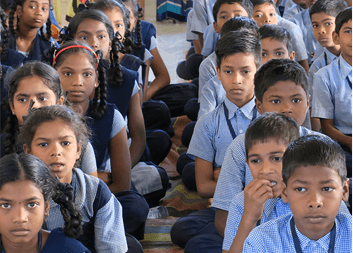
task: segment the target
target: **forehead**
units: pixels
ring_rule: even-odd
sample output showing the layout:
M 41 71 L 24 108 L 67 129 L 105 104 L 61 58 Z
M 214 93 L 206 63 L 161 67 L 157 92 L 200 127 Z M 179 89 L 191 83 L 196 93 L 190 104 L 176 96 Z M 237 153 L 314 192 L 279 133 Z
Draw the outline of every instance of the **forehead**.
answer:
M 81 22 L 77 28 L 77 29 L 76 33 L 85 32 L 91 33 L 102 32 L 106 32 L 107 34 L 107 29 L 104 23 L 100 21 L 88 18 L 87 18 L 82 21 Z
M 49 0 L 28 0 L 23 3 L 25 4 L 34 4 L 45 5 L 49 5 L 49 3 L 50 5 Z
M 46 83 L 50 82 L 40 77 L 35 75 L 36 76 L 29 76 L 24 78 L 19 81 L 17 89 L 15 93 L 34 92 L 38 91 L 39 90 L 46 91 L 51 91 L 51 90 Z
M 254 6 L 253 8 L 253 12 L 260 11 L 275 11 L 275 6 L 273 4 L 269 3 L 265 3 L 263 4 Z
M 264 96 L 274 96 L 289 97 L 299 94 L 305 96 L 306 94 L 301 84 L 296 84 L 292 81 L 288 80 L 285 81 L 279 81 L 274 84 L 270 87 L 264 92 Z
M 49 138 L 53 137 L 54 138 L 58 136 L 69 136 L 75 138 L 77 138 L 76 137 L 72 123 L 67 122 L 60 118 L 56 118 L 55 120 L 49 121 L 44 122 L 39 125 L 38 126 L 34 136 L 33 140 L 37 138 L 44 137 Z
M 331 180 L 335 181 L 337 183 L 341 184 L 342 182 L 341 178 L 335 168 L 326 167 L 325 165 L 317 165 L 313 166 L 301 166 L 296 168 L 290 176 L 288 180 L 288 183 L 292 183 L 298 180 L 307 182 L 309 184 L 314 184 Z
M 221 68 L 222 66 L 229 67 L 235 67 L 233 68 L 248 66 L 255 66 L 256 69 L 255 57 L 253 53 L 238 52 L 238 53 L 231 54 L 223 58 L 221 62 Z
M 65 53 L 64 51 L 62 57 L 65 57 L 61 62 L 58 68 L 68 67 L 77 70 L 90 68 L 94 68 L 93 65 L 93 56 L 91 56 L 89 52 L 85 51 L 79 51 L 79 52 L 64 54 Z
M 322 12 L 318 12 L 320 13 L 314 13 L 311 17 L 312 22 L 319 22 L 326 19 L 330 19 L 335 20 L 335 17 L 327 14 L 328 13 Z
M 262 48 L 263 50 L 270 49 L 277 49 L 282 48 L 286 50 L 287 50 L 287 45 L 283 41 L 269 37 L 261 40 Z
M 352 19 L 350 19 L 350 20 L 343 24 L 340 30 L 340 31 L 346 28 L 352 28 Z
M 121 19 L 121 21 L 124 17 L 123 13 L 121 9 L 115 6 L 116 7 L 113 7 L 109 9 L 104 11 L 104 13 L 108 16 L 110 20 L 117 20 Z
M 245 12 L 247 14 L 246 10 L 239 4 L 241 3 L 235 2 L 230 4 L 226 3 L 222 4 L 219 9 L 218 14 L 219 15 L 223 13 L 234 12 L 236 11 L 241 12 Z
M 27 199 L 35 197 L 40 199 L 44 199 L 44 197 L 41 191 L 34 183 L 29 180 L 18 180 L 18 181 L 7 183 L 2 186 L 0 190 L 0 198 L 3 198 L 18 201 L 20 202 Z
M 272 137 L 268 137 L 268 138 L 261 140 L 256 140 L 251 143 L 251 145 L 248 150 L 248 154 L 251 155 L 252 153 L 267 154 L 276 151 L 285 151 L 289 144 L 288 142 L 281 138 Z M 266 149 L 264 149 L 264 146 L 266 146 Z

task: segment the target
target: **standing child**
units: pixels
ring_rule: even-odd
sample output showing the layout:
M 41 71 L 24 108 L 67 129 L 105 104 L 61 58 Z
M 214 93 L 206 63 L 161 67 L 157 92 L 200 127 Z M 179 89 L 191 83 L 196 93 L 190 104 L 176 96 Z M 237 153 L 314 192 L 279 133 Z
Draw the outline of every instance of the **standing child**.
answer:
M 81 234 L 82 230 L 82 217 L 74 205 L 70 196 L 72 196 L 72 187 L 66 184 L 62 184 L 51 175 L 49 170 L 43 162 L 34 156 L 26 154 L 11 154 L 0 159 L 0 216 L 1 222 L 0 235 L 0 248 L 1 252 L 24 252 L 31 253 L 38 252 L 47 253 L 72 252 L 85 253 L 91 252 L 79 242 L 73 239 Z M 50 232 L 42 229 L 43 222 L 48 219 L 50 203 L 54 203 L 59 206 L 62 213 L 65 218 L 65 225 L 64 229 L 56 228 Z
M 63 106 L 50 106 L 36 109 L 29 113 L 20 132 L 19 141 L 23 146 L 25 152 L 36 156 L 48 165 L 51 173 L 59 178 L 61 183 L 70 183 L 75 192 L 70 197 L 77 208 L 81 212 L 83 224 L 83 235 L 77 239 L 93 252 L 127 252 L 127 247 L 122 216 L 122 208 L 120 204 L 110 191 L 106 184 L 100 179 L 86 175 L 78 169 L 74 168 L 75 163 L 80 154 L 82 145 L 87 139 L 88 135 L 88 128 L 79 117 L 74 112 Z M 45 227 L 51 230 L 57 227 L 64 227 L 64 217 L 61 213 L 59 206 L 52 202 L 48 220 L 45 223 Z
M 351 172 L 352 160 L 352 49 L 352 8 L 350 7 L 339 13 L 335 21 L 336 27 L 333 33 L 333 40 L 335 44 L 339 44 L 341 48 L 341 55 L 329 65 L 319 70 L 314 77 L 312 112 L 312 117 L 320 119 L 322 132 L 340 143 L 346 154 L 348 177 L 352 176 Z
M 347 173 L 344 153 L 340 146 L 329 138 L 314 136 L 304 136 L 292 143 L 285 152 L 283 158 L 283 186 L 282 198 L 284 202 L 289 204 L 292 213 L 266 223 L 254 229 L 244 243 L 244 252 L 352 252 L 352 215 L 340 211 L 342 200 L 347 201 L 349 190 L 349 182 L 346 178 Z

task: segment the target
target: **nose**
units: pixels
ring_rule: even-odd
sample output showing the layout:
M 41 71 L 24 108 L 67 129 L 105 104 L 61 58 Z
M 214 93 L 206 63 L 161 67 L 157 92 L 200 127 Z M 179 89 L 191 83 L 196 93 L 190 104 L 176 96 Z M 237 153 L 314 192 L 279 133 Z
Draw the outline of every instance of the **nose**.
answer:
M 74 86 L 82 86 L 83 84 L 83 76 L 79 74 L 77 74 L 74 76 L 73 85 Z
M 60 156 L 62 155 L 62 151 L 60 143 L 53 143 L 51 146 L 50 155 L 55 157 Z
M 99 42 L 97 37 L 93 36 L 92 35 L 91 44 L 91 48 L 95 51 L 97 51 L 98 50 Z
M 235 70 L 233 78 L 233 83 L 238 84 L 240 84 L 242 82 L 241 79 L 241 74 L 236 72 Z
M 308 207 L 311 208 L 321 208 L 323 205 L 322 199 L 320 194 L 315 191 L 314 191 L 310 193 L 308 197 L 309 198 L 308 203 Z
M 273 167 L 273 163 L 272 165 L 271 162 L 265 159 L 262 161 L 262 165 L 259 171 L 260 175 L 265 176 L 267 176 L 274 173 Z
M 283 102 L 281 108 L 281 113 L 282 113 L 286 115 L 288 115 L 292 113 L 293 111 L 292 107 L 291 102 Z
M 270 24 L 271 23 L 271 19 L 269 15 L 265 14 L 264 15 L 264 23 L 266 24 Z
M 37 7 L 39 8 L 36 8 L 36 10 L 35 14 L 39 16 L 42 16 L 43 12 L 42 8 L 41 7 Z
M 19 223 L 23 223 L 28 221 L 27 212 L 24 207 L 19 207 L 15 209 L 13 218 L 13 222 Z
M 320 26 L 319 29 L 319 33 L 321 34 L 326 33 L 324 26 Z

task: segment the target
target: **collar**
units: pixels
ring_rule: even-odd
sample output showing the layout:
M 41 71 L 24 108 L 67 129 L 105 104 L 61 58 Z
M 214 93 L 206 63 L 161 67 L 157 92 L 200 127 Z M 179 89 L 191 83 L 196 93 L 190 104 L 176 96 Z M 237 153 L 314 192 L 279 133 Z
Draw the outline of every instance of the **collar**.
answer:
M 337 56 L 333 54 L 328 50 L 326 49 L 328 48 L 324 47 L 324 53 L 326 54 L 328 62 L 327 61 L 327 65 L 328 65 L 334 61 L 337 57 Z
M 352 73 L 352 66 L 351 66 L 346 62 L 342 56 L 342 54 L 341 54 L 338 61 L 338 65 L 342 75 L 342 78 L 345 79 L 348 75 Z M 352 78 L 353 77 L 349 78 L 352 79 Z
M 226 97 L 224 101 L 225 105 L 227 108 L 229 113 L 228 114 L 228 119 L 230 119 L 234 117 L 235 113 L 239 110 L 249 119 L 251 120 L 253 116 L 253 112 L 255 105 L 255 95 L 249 102 L 242 107 L 240 108 L 233 103 Z

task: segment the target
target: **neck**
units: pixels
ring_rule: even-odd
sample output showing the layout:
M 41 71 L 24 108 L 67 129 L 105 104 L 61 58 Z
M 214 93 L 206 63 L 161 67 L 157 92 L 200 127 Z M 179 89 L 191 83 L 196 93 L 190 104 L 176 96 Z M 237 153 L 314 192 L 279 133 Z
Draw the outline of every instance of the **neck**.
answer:
M 36 235 L 30 242 L 23 244 L 15 244 L 7 240 L 3 237 L 1 238 L 2 240 L 2 245 L 6 253 L 16 253 L 20 252 L 33 253 L 37 253 L 38 251 L 38 236 Z
M 345 61 L 351 66 L 352 66 L 352 55 L 348 55 L 344 53 L 343 52 L 342 56 Z
M 227 97 L 233 104 L 234 104 L 239 108 L 241 108 L 249 102 L 251 101 L 254 96 L 255 95 L 252 95 L 246 98 L 247 99 L 238 100 L 231 98 L 230 99 L 227 94 Z
M 84 116 L 86 113 L 88 109 L 89 105 L 89 100 L 79 103 L 72 103 L 72 107 L 74 111 L 82 116 Z
M 340 55 L 341 51 L 340 46 L 338 45 L 337 45 L 330 47 L 326 47 L 327 50 L 338 57 Z
M 297 228 L 300 232 L 311 240 L 318 240 L 328 234 L 332 229 L 334 225 L 334 220 L 333 222 L 329 224 L 329 225 L 322 229 L 323 228 L 318 229 L 312 228 L 314 229 L 303 228 L 300 223 L 296 223 L 296 221 L 295 224 Z M 295 220 L 295 218 L 293 219 Z
M 30 41 L 33 41 L 35 38 L 37 34 L 38 30 L 37 28 L 31 28 L 27 26 L 21 22 L 19 22 L 19 26 L 18 39 Z

